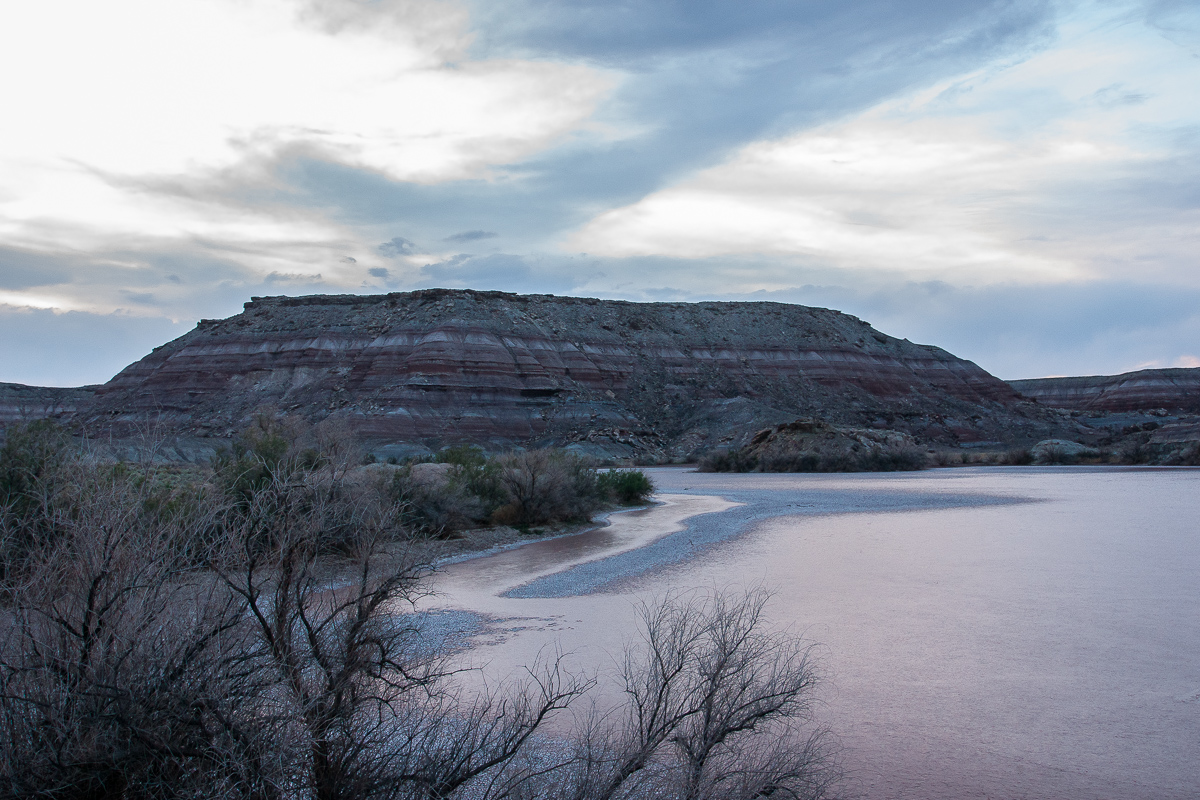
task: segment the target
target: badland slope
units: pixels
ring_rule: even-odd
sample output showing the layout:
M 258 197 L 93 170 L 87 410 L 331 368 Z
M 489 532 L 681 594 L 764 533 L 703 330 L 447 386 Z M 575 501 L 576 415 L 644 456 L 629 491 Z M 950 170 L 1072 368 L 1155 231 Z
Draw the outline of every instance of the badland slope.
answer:
M 1200 412 L 1200 368 L 1175 368 L 1171 369 L 1150 369 L 1110 376 L 1088 376 L 1034 379 L 1009 381 L 1009 384 L 1022 394 L 1050 407 L 1089 412 L 1114 413 L 1162 409 L 1172 412 Z
M 1011 386 L 942 349 L 890 337 L 853 316 L 826 309 L 767 302 L 647 303 L 462 290 L 428 290 L 371 296 L 254 297 L 236 317 L 202 321 L 194 330 L 160 347 L 97 390 L 94 402 L 78 419 L 115 435 L 154 422 L 184 436 L 230 437 L 256 409 L 267 406 L 312 420 L 342 419 L 379 453 L 469 441 L 487 446 L 569 444 L 598 455 L 680 458 L 743 443 L 759 429 L 803 416 L 838 424 L 902 431 L 922 442 L 950 445 L 991 441 L 1033 441 L 1063 431 L 1063 416 L 1023 399 Z

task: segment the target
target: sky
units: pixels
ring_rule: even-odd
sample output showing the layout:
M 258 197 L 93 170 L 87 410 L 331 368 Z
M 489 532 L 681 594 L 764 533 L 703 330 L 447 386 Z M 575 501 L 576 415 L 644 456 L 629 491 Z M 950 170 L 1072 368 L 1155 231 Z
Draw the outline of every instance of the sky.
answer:
M 63 386 L 99 383 L 203 319 L 234 315 L 251 296 L 403 291 L 440 286 L 641 300 L 775 300 L 840 309 L 896 336 L 940 346 L 1003 378 L 1115 373 L 1150 367 L 1200 366 L 1200 2 L 989 0 L 174 0 L 61 0 L 7 5 L 0 32 L 0 381 Z

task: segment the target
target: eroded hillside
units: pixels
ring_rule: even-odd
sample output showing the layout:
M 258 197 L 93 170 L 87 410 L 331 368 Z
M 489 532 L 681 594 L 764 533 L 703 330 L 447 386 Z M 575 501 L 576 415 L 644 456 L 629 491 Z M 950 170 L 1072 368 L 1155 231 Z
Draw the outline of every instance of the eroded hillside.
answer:
M 376 448 L 472 442 L 490 446 L 574 443 L 597 454 L 681 458 L 741 442 L 763 427 L 805 415 L 837 423 L 902 431 L 922 441 L 949 445 L 990 441 L 1034 441 L 1062 428 L 1062 417 L 1023 399 L 1009 385 L 942 349 L 889 337 L 857 318 L 832 310 L 778 303 L 643 303 L 463 290 L 426 290 L 373 296 L 268 297 L 251 299 L 241 314 L 222 320 L 208 320 L 122 371 L 100 390 L 84 418 L 88 427 L 121 434 L 155 422 L 180 435 L 222 437 L 232 434 L 255 409 L 268 406 L 314 420 L 340 417 Z

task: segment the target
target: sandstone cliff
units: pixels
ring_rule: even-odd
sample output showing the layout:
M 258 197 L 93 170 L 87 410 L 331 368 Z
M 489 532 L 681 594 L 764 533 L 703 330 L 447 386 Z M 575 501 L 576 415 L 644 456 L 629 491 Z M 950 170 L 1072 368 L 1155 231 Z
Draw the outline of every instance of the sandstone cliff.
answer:
M 1142 370 L 1113 376 L 1090 376 L 1034 379 L 1010 381 L 1010 385 L 1022 394 L 1050 407 L 1099 413 L 1113 413 L 1159 409 L 1176 412 L 1200 412 L 1200 368 Z
M 117 433 L 155 420 L 180 434 L 221 437 L 232 434 L 256 408 L 266 405 L 311 419 L 341 418 L 371 444 L 418 443 L 433 447 L 454 442 L 474 442 L 498 448 L 515 444 L 576 444 L 599 454 L 683 457 L 742 442 L 760 428 L 806 415 L 844 424 L 900 430 L 923 440 L 947 444 L 1041 439 L 1062 427 L 1061 417 L 1021 398 L 1009 385 L 941 349 L 889 337 L 854 317 L 830 310 L 778 303 L 639 303 L 463 290 L 429 290 L 385 295 L 253 298 L 239 315 L 223 320 L 204 320 L 193 331 L 157 349 L 100 388 L 85 421 Z

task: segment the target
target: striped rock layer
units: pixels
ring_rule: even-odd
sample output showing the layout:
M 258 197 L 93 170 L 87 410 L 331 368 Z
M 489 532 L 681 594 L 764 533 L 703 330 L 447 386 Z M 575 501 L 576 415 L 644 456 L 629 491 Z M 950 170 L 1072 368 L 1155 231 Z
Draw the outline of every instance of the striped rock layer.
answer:
M 373 442 L 516 444 L 590 442 L 599 447 L 684 455 L 739 442 L 762 426 L 805 416 L 906 431 L 925 439 L 950 443 L 1045 435 L 1053 417 L 977 366 L 940 349 L 886 336 L 857 318 L 831 310 L 768 302 L 645 303 L 459 290 L 428 290 L 384 295 L 253 298 L 239 315 L 223 320 L 203 320 L 194 330 L 152 352 L 99 389 L 89 416 L 91 423 L 120 428 L 158 422 L 196 435 L 228 436 L 264 405 L 315 420 L 344 418 L 361 437 Z
M 1158 409 L 1170 411 L 1200 412 L 1200 368 L 1176 368 L 1143 370 L 1112 376 L 1089 376 L 1035 379 L 1010 381 L 1010 385 L 1025 395 L 1046 406 L 1073 410 L 1114 413 Z

